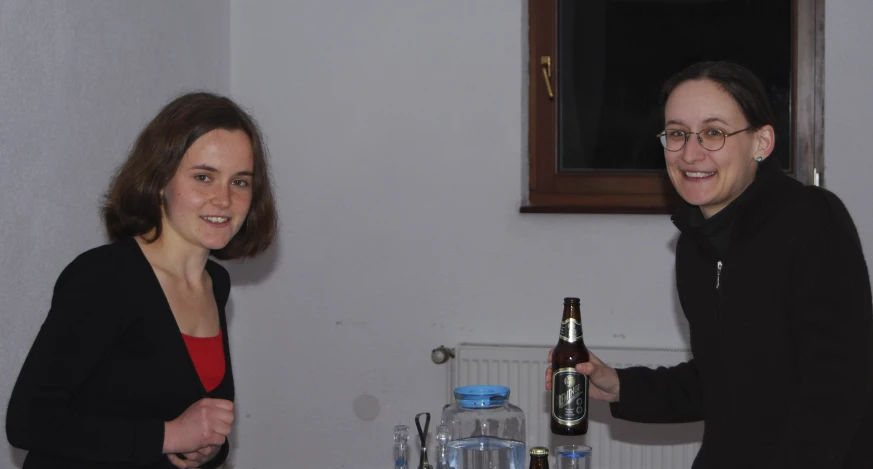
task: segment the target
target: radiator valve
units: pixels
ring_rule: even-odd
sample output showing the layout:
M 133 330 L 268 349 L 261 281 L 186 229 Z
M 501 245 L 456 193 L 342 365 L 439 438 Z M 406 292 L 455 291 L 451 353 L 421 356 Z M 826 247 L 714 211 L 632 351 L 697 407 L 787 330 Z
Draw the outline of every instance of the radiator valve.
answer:
M 445 345 L 441 345 L 437 348 L 433 349 L 431 353 L 431 357 L 432 361 L 436 364 L 441 364 L 445 363 L 450 359 L 455 357 L 454 349 L 443 346 Z

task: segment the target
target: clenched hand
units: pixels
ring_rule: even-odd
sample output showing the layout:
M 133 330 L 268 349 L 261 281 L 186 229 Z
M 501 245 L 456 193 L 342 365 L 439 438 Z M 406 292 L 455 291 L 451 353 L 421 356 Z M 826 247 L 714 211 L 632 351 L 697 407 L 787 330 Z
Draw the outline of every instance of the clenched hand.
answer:
M 185 455 L 190 454 L 195 458 L 200 458 L 195 454 L 204 455 L 211 453 L 210 446 L 222 446 L 231 431 L 231 427 L 234 420 L 234 405 L 231 401 L 220 399 L 204 398 L 194 403 L 174 420 L 165 423 L 165 432 L 163 452 L 167 454 L 181 453 Z

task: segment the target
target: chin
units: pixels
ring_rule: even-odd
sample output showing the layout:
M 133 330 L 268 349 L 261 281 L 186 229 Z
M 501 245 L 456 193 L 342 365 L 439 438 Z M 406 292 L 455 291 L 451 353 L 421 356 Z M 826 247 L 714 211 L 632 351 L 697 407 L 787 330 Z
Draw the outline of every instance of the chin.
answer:
M 229 244 L 230 240 L 223 240 L 225 241 L 217 240 L 204 240 L 201 244 L 203 247 L 211 251 L 219 250 L 224 248 Z
M 686 202 L 691 205 L 698 206 L 704 206 L 711 202 L 712 198 L 706 194 L 695 193 L 691 191 L 681 191 L 680 189 L 679 194 L 683 199 Z

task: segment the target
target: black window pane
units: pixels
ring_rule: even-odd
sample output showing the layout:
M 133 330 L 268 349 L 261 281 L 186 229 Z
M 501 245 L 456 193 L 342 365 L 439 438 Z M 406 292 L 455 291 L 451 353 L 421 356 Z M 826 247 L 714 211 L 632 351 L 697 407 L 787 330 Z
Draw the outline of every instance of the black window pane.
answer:
M 631 170 L 664 170 L 663 150 L 655 136 L 663 127 L 663 116 L 658 102 L 661 86 L 669 77 L 692 63 L 704 60 L 728 60 L 747 66 L 764 81 L 777 119 L 775 127 L 777 138 L 775 154 L 785 170 L 791 170 L 790 142 L 792 34 L 791 0 L 610 1 L 606 0 L 559 0 L 558 55 L 558 158 L 561 171 Z

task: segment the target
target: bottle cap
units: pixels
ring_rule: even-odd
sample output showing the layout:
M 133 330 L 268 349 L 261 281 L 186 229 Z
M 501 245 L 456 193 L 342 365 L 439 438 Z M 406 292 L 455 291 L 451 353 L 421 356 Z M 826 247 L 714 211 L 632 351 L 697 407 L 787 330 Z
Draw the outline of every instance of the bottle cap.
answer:
M 545 447 L 540 447 L 532 447 L 530 450 L 530 455 L 533 456 L 548 456 L 549 452 L 549 450 Z

